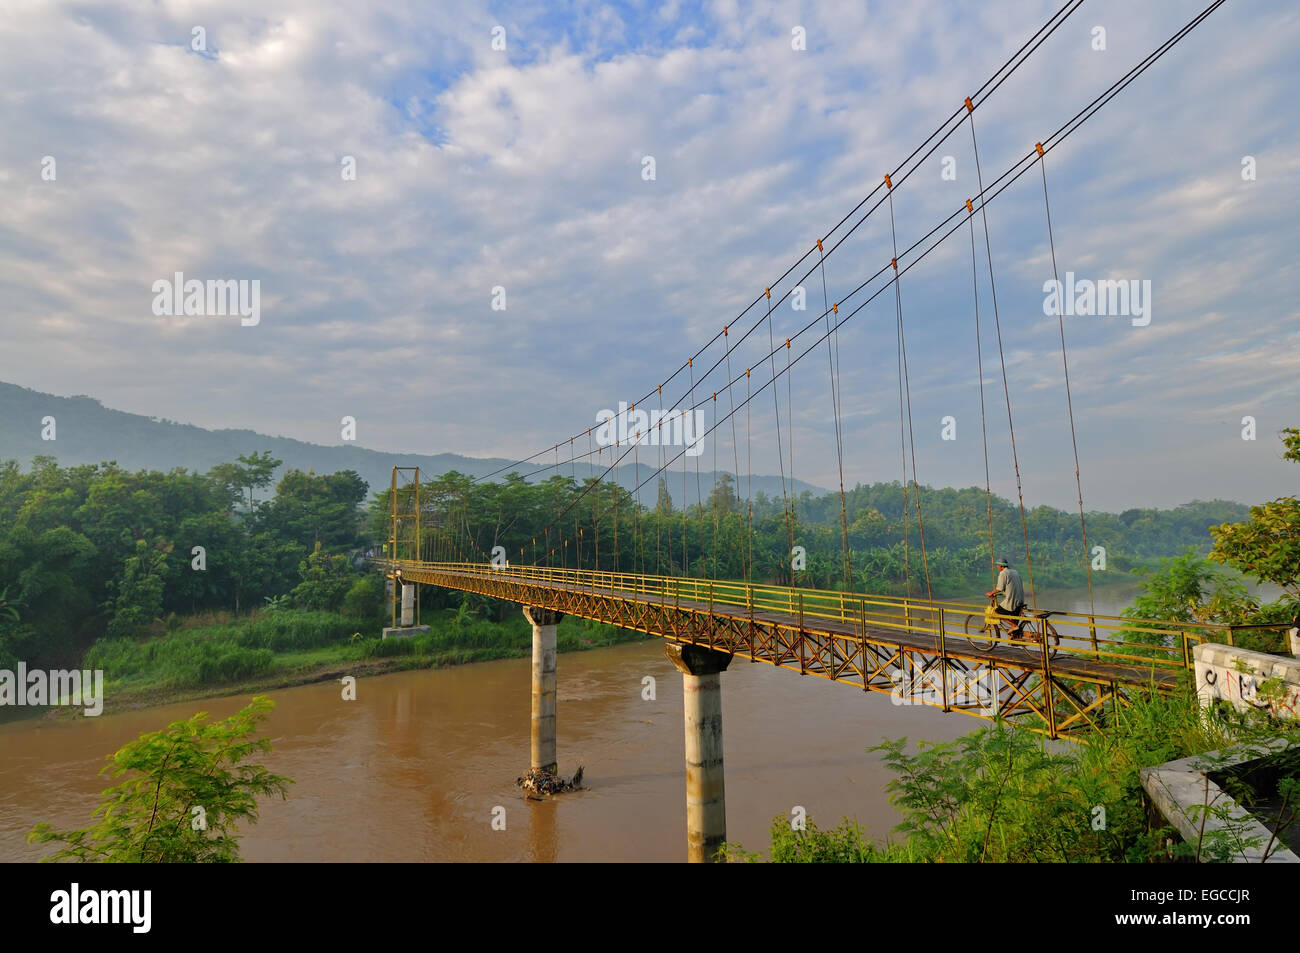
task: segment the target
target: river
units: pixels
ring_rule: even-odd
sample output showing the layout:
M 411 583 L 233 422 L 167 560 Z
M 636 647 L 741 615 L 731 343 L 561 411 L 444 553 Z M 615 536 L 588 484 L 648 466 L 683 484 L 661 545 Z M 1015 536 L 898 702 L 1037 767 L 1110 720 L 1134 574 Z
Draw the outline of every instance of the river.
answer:
M 263 762 L 273 771 L 296 780 L 286 801 L 263 801 L 260 822 L 244 829 L 241 852 L 248 861 L 676 861 L 685 860 L 685 790 L 681 676 L 668 664 L 661 640 L 559 656 L 558 764 L 565 775 L 584 765 L 587 789 L 541 803 L 524 801 L 514 783 L 529 761 L 530 660 L 516 659 L 359 679 L 355 701 L 344 701 L 338 683 L 318 683 L 269 693 L 277 705 L 267 728 L 275 749 Z M 946 741 L 982 727 L 976 719 L 926 706 L 895 706 L 891 697 L 737 658 L 722 678 L 728 837 L 749 849 L 767 849 L 772 818 L 802 806 L 819 825 L 832 826 L 849 815 L 882 840 L 899 820 L 884 788 L 892 775 L 868 747 L 892 737 Z M 113 782 L 96 773 L 109 753 L 141 734 L 204 710 L 223 718 L 247 703 L 241 696 L 75 720 L 29 720 L 0 725 L 0 860 L 36 860 L 52 848 L 26 844 L 26 832 L 42 820 L 62 829 L 88 826 L 100 791 Z M 1097 589 L 1096 612 L 1115 614 L 1134 596 L 1135 585 L 1119 584 Z M 1087 611 L 1086 589 L 1039 593 L 1039 606 Z M 492 829 L 493 808 L 505 808 L 505 830 Z M 654 677 L 654 699 L 643 699 L 644 677 Z

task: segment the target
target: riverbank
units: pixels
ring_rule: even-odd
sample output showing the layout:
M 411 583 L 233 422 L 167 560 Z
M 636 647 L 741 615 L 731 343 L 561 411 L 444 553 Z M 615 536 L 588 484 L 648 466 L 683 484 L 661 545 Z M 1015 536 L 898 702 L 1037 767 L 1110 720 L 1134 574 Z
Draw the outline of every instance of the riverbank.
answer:
M 170 632 L 142 640 L 99 640 L 87 653 L 81 667 L 104 672 L 104 713 L 119 713 L 187 701 L 257 693 L 354 676 L 360 678 L 416 669 L 438 669 L 482 661 L 529 656 L 531 649 L 531 626 L 522 618 L 497 621 L 455 615 L 448 610 L 424 615 L 431 632 L 411 639 L 380 639 L 381 623 L 332 613 L 285 610 L 236 617 L 209 615 L 174 621 Z M 560 623 L 557 641 L 559 652 L 572 652 L 649 639 L 645 634 L 566 616 Z M 81 709 L 54 706 L 42 718 L 82 718 Z

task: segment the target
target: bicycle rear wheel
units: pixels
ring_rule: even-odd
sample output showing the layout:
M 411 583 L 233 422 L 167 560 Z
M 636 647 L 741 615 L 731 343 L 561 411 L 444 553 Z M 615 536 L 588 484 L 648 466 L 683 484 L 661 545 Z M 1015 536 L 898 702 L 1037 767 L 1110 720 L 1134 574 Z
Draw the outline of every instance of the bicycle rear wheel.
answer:
M 1049 658 L 1055 658 L 1058 654 L 1060 643 L 1060 637 L 1058 631 L 1044 618 L 1044 625 L 1045 635 L 1047 642 L 1047 652 Z

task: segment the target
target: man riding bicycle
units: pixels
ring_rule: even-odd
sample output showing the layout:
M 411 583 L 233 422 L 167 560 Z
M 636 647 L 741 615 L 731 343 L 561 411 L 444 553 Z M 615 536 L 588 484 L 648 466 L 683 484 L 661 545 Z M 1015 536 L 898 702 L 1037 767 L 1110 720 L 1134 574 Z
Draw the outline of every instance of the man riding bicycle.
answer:
M 999 615 L 1018 616 L 1022 614 L 1026 606 L 1023 600 L 1024 593 L 1021 578 L 1016 570 L 1010 568 L 1007 558 L 1003 557 L 997 561 L 999 572 L 995 588 L 985 594 L 989 597 L 998 596 L 995 610 Z M 1023 623 L 1019 621 L 1010 633 L 1013 638 L 1021 637 Z

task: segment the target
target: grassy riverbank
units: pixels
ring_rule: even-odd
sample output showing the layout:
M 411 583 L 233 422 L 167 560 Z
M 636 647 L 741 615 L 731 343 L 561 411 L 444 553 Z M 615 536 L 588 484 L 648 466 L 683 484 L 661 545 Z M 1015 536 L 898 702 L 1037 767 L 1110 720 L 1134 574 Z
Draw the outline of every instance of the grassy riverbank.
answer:
M 351 675 L 364 676 L 409 669 L 436 668 L 495 659 L 527 656 L 531 651 L 531 626 L 521 617 L 495 622 L 474 618 L 456 621 L 451 612 L 426 613 L 421 622 L 430 625 L 430 632 L 412 639 L 379 639 L 379 624 L 330 612 L 283 610 L 234 618 L 225 614 L 208 614 L 173 621 L 170 632 L 145 639 L 99 639 L 86 654 L 82 668 L 104 670 L 106 713 L 178 701 L 269 690 Z M 566 616 L 559 625 L 558 646 L 561 653 L 648 639 L 639 633 Z

